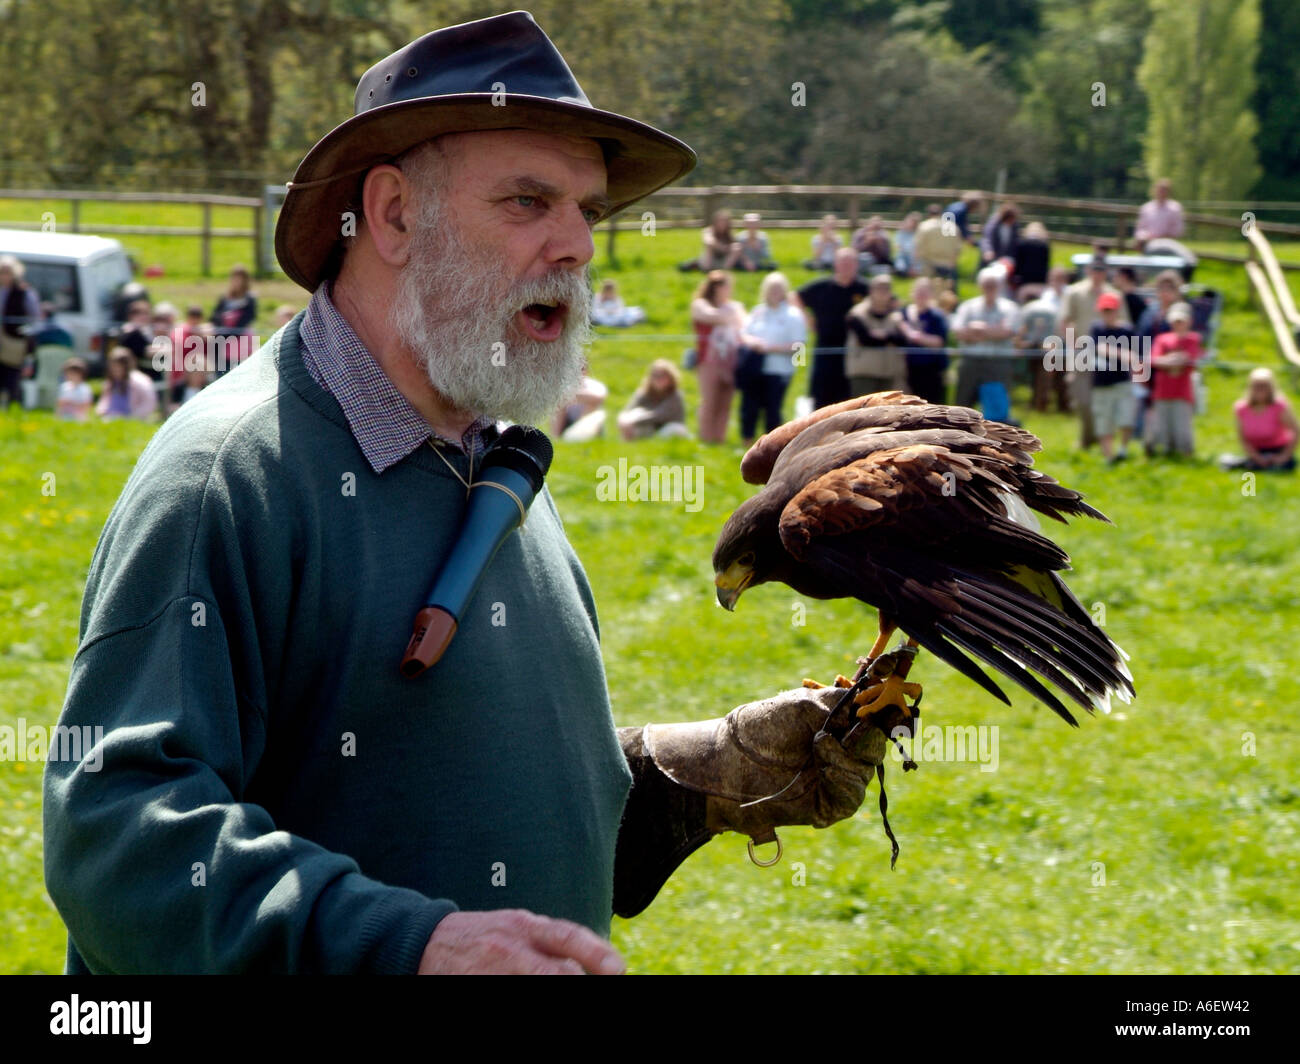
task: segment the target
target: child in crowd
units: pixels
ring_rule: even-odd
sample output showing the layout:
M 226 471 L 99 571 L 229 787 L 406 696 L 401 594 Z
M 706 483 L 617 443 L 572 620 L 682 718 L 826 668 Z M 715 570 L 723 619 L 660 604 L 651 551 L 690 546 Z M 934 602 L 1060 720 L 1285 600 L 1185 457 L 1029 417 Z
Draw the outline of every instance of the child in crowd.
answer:
M 104 388 L 95 410 L 102 419 L 129 418 L 148 420 L 157 408 L 157 396 L 152 380 L 136 367 L 136 358 L 128 348 L 118 347 L 111 352 L 107 363 Z
M 59 419 L 83 422 L 87 421 L 94 401 L 92 389 L 86 380 L 87 374 L 87 367 L 85 362 L 79 358 L 70 358 L 63 365 L 63 379 L 58 388 L 55 413 Z
M 1151 395 L 1151 407 L 1146 418 L 1144 443 L 1149 457 L 1162 450 L 1189 456 L 1194 453 L 1193 423 L 1194 401 L 1193 367 L 1202 354 L 1200 334 L 1191 330 L 1192 314 L 1189 304 L 1181 301 L 1170 308 L 1165 317 L 1171 331 L 1157 335 L 1152 346 L 1152 364 L 1154 372 Z
M 594 325 L 610 327 L 626 327 L 641 323 L 646 319 L 645 311 L 640 307 L 630 307 L 625 305 L 618 291 L 617 283 L 613 280 L 607 280 L 602 283 L 600 292 L 592 304 L 591 318 Z

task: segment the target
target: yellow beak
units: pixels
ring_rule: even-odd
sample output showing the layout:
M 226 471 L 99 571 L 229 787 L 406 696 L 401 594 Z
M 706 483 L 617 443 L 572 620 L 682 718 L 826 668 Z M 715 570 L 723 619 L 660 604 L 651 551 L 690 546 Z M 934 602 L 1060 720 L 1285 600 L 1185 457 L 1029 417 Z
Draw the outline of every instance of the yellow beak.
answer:
M 741 594 L 753 580 L 754 571 L 751 567 L 743 566 L 738 562 L 733 562 L 725 571 L 715 575 L 715 583 L 717 590 L 717 602 L 729 611 L 734 611 L 735 605 Z

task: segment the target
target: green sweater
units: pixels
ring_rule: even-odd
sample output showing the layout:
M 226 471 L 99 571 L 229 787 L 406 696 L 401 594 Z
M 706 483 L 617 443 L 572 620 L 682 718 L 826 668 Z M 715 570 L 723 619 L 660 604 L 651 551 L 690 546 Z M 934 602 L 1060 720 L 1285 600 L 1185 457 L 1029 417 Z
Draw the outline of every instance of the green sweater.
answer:
M 301 314 L 246 363 L 207 389 L 163 425 L 139 460 L 105 527 L 91 564 L 62 724 L 104 727 L 99 764 L 49 761 L 44 782 L 46 886 L 69 930 L 69 972 L 414 972 L 431 931 L 450 910 L 521 907 L 609 932 L 616 839 L 631 777 L 612 722 L 590 588 L 547 492 L 536 498 L 524 527 L 501 546 L 441 663 L 412 681 L 398 672 L 412 619 L 460 524 L 467 493 L 432 448 L 422 448 L 377 476 L 366 462 L 337 403 L 306 372 L 297 346 Z M 465 456 L 447 454 L 464 475 Z

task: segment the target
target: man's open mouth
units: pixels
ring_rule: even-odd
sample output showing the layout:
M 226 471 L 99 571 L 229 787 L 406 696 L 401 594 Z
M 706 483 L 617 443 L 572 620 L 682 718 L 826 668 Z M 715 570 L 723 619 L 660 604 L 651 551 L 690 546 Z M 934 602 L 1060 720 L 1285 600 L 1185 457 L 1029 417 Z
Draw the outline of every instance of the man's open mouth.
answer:
M 525 306 L 516 316 L 523 332 L 532 339 L 546 341 L 558 339 L 564 329 L 568 307 L 563 303 L 554 304 L 538 302 Z

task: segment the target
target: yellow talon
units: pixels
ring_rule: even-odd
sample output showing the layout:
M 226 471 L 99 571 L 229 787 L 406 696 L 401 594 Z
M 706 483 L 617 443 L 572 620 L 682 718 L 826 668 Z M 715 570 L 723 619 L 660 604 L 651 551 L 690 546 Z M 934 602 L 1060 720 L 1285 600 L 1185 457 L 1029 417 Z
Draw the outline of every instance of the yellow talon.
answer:
M 859 705 L 857 716 L 861 719 L 887 706 L 893 705 L 902 709 L 905 715 L 911 716 L 911 705 L 921 696 L 922 688 L 918 683 L 905 682 L 896 675 L 891 675 L 881 683 L 872 685 L 855 697 L 855 704 Z

